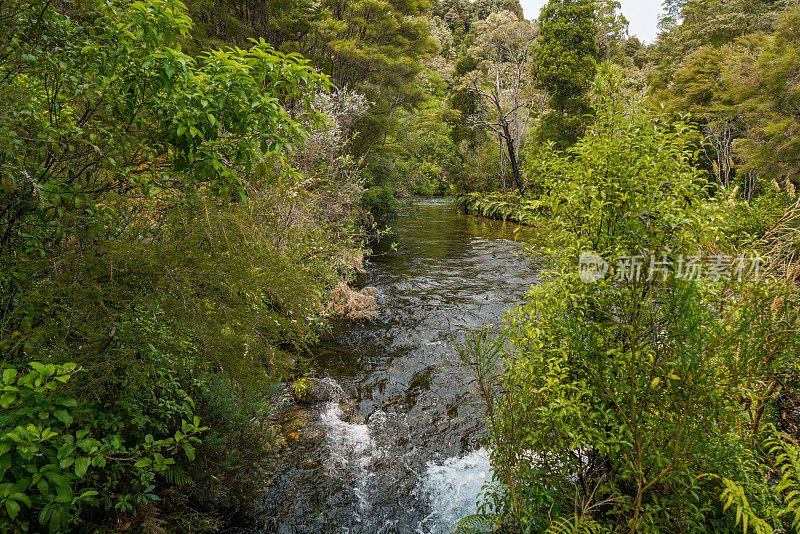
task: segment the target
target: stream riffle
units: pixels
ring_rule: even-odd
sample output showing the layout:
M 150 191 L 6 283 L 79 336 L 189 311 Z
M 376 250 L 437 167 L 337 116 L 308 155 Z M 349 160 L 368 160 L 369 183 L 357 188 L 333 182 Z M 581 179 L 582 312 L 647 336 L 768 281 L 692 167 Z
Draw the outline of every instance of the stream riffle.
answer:
M 483 441 L 485 435 L 482 406 L 467 370 L 458 364 L 451 336 L 482 325 L 501 322 L 505 312 L 519 302 L 536 279 L 536 263 L 514 239 L 514 225 L 459 214 L 444 201 L 428 201 L 404 208 L 391 223 L 393 233 L 375 245 L 363 284 L 378 288 L 379 317 L 372 321 L 336 321 L 331 336 L 312 349 L 315 375 L 336 382 L 344 392 L 342 401 L 288 409 L 285 419 L 287 445 L 281 454 L 277 470 L 268 484 L 257 520 L 246 528 L 246 532 L 290 534 L 311 533 L 444 533 L 461 517 L 475 512 L 475 498 L 492 475 Z

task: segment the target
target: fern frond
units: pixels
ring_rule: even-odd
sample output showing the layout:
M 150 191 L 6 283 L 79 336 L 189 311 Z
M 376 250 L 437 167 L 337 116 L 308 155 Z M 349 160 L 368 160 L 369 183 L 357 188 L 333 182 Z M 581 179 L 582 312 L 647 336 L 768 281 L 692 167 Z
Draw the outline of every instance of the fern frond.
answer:
M 476 534 L 490 532 L 493 527 L 494 516 L 483 514 L 475 514 L 465 517 L 460 520 L 450 529 L 453 534 Z
M 576 518 L 572 519 L 563 518 L 551 524 L 545 532 L 545 534 L 602 534 L 607 530 L 601 525 L 593 521 L 582 521 Z
M 774 529 L 765 520 L 758 516 L 751 506 L 745 492 L 744 488 L 735 482 L 727 478 L 712 474 L 704 474 L 703 476 L 719 480 L 722 484 L 723 490 L 720 496 L 720 500 L 723 504 L 723 511 L 727 511 L 731 506 L 735 510 L 736 518 L 736 525 L 742 524 L 743 534 L 748 534 L 751 526 L 755 534 L 774 534 Z
M 184 486 L 193 483 L 193 481 L 189 475 L 185 471 L 179 467 L 172 466 L 166 470 L 163 474 L 165 479 L 168 484 L 178 486 Z
M 766 441 L 771 455 L 775 455 L 775 464 L 780 473 L 781 479 L 774 491 L 784 504 L 785 508 L 779 512 L 779 516 L 793 515 L 791 525 L 796 532 L 800 526 L 800 448 L 796 443 L 775 437 Z

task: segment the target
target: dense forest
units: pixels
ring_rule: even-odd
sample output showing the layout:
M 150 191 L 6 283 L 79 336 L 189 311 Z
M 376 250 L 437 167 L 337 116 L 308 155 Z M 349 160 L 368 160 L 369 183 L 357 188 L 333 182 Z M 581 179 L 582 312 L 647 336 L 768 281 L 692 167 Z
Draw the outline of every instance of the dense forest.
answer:
M 528 228 L 527 248 L 545 258 L 540 280 L 501 324 L 463 333 L 455 344 L 483 402 L 493 478 L 480 494 L 477 511 L 452 526 L 458 532 L 538 533 L 623 532 L 797 532 L 800 521 L 800 15 L 797 0 L 666 0 L 656 42 L 645 44 L 632 34 L 615 0 L 550 0 L 534 20 L 525 20 L 519 0 L 0 0 L 0 356 L 0 532 L 218 532 L 226 511 L 256 508 L 277 451 L 287 447 L 276 404 L 287 392 L 300 402 L 308 392 L 315 363 L 311 347 L 330 332 L 334 317 L 369 319 L 374 293 L 352 289 L 374 242 L 389 232 L 379 222 L 412 197 L 448 196 L 463 212 Z

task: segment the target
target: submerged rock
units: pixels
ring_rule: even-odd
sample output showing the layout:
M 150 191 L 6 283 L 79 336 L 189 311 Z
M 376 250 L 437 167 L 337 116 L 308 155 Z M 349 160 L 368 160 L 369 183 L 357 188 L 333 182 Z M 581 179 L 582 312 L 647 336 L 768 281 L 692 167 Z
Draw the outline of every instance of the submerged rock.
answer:
M 344 400 L 346 396 L 340 385 L 331 379 L 318 379 L 306 377 L 295 381 L 292 386 L 292 393 L 295 401 L 301 404 L 310 404 L 324 402 L 338 402 Z

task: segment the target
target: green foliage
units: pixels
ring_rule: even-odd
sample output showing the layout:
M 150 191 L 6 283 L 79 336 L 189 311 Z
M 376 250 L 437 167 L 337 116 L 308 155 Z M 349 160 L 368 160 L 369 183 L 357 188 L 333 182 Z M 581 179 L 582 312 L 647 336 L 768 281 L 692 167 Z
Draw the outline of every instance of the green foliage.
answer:
M 658 88 L 665 87 L 669 82 L 673 72 L 680 64 L 681 60 L 700 47 L 707 45 L 718 47 L 732 41 L 738 37 L 747 33 L 768 29 L 771 22 L 770 11 L 781 5 L 777 2 L 740 0 L 725 2 L 710 0 L 668 1 L 665 15 L 661 21 L 663 31 L 649 54 L 656 67 L 651 73 L 653 87 Z
M 462 212 L 483 217 L 525 223 L 534 221 L 536 212 L 541 208 L 541 201 L 521 196 L 518 192 L 500 193 L 483 193 L 475 192 L 460 195 L 454 198 L 454 205 Z
M 376 185 L 393 189 L 400 195 L 431 196 L 448 194 L 453 183 L 461 179 L 465 171 L 463 158 L 451 136 L 451 129 L 445 122 L 440 99 L 434 94 L 429 94 L 430 100 L 414 113 L 401 111 L 396 113 L 397 128 L 392 130 L 380 150 L 380 156 L 372 156 L 366 160 L 367 167 L 371 172 L 373 179 L 368 182 L 369 186 Z M 428 91 L 436 91 L 431 86 Z
M 560 112 L 573 109 L 587 92 L 594 77 L 596 67 L 597 47 L 595 40 L 597 31 L 593 2 L 582 0 L 552 0 L 543 8 L 539 17 L 540 27 L 538 52 L 534 64 L 534 74 L 542 85 L 549 93 L 554 109 Z
M 789 81 L 797 76 L 797 36 L 798 8 L 794 3 L 692 0 L 673 4 L 658 41 L 648 54 L 658 66 L 649 72 L 653 104 L 678 113 L 691 113 L 691 119 L 700 125 L 705 136 L 704 147 L 709 170 L 713 171 L 721 188 L 727 191 L 737 185 L 747 201 L 770 189 L 769 183 L 775 179 L 784 191 L 790 193 L 800 185 L 797 138 L 796 92 Z
M 766 191 L 748 202 L 734 199 L 730 201 L 732 205 L 725 222 L 727 235 L 731 244 L 743 247 L 747 247 L 756 243 L 771 229 L 784 213 L 787 205 L 791 205 L 792 201 L 787 195 L 775 189 L 772 185 L 768 185 Z
M 599 57 L 608 60 L 620 61 L 627 51 L 622 49 L 626 44 L 635 46 L 634 41 L 626 40 L 628 32 L 628 21 L 619 11 L 622 7 L 620 2 L 615 0 L 596 0 L 595 5 L 595 18 L 598 29 L 597 42 Z M 630 55 L 636 51 L 636 48 L 628 54 Z
M 779 512 L 779 516 L 788 516 L 792 530 L 797 530 L 800 526 L 800 446 L 789 438 L 782 439 L 774 437 L 766 442 L 769 449 L 769 454 L 775 457 L 775 464 L 780 474 L 780 481 L 773 491 L 779 496 L 784 508 Z
M 0 513 L 4 529 L 13 530 L 17 527 L 27 530 L 37 523 L 55 533 L 67 530 L 79 521 L 82 510 L 89 508 L 130 512 L 136 504 L 159 499 L 154 493 L 157 475 L 171 472 L 179 454 L 193 460 L 199 434 L 206 430 L 191 411 L 191 403 L 179 430 L 158 440 L 150 433 L 143 435 L 143 441 L 132 446 L 125 438 L 121 427 L 110 427 L 108 419 L 101 425 L 73 398 L 63 396 L 59 391 L 78 369 L 75 364 L 56 365 L 34 362 L 29 363 L 30 369 L 22 375 L 13 367 L 3 368 L 3 394 L 0 403 L 0 427 L 4 432 L 0 438 L 0 495 L 4 508 Z M 142 432 L 153 428 L 133 422 Z
M 719 478 L 724 488 L 720 496 L 720 500 L 724 503 L 722 509 L 726 511 L 733 506 L 736 514 L 735 519 L 735 525 L 741 524 L 742 532 L 746 534 L 750 531 L 750 526 L 755 534 L 771 534 L 775 531 L 766 521 L 760 518 L 751 506 L 742 487 L 731 480 L 723 477 L 715 477 Z
M 250 41 L 247 49 L 225 48 L 189 57 L 179 47 L 192 30 L 182 3 L 172 0 L 67 4 L 15 0 L 0 6 L 3 64 L 0 80 L 0 138 L 2 177 L 0 200 L 0 351 L 6 371 L 0 423 L 3 470 L 2 530 L 106 530 L 118 521 L 134 523 L 174 512 L 193 492 L 197 502 L 252 503 L 241 487 L 254 491 L 261 473 L 235 477 L 231 474 L 263 461 L 269 448 L 268 400 L 278 380 L 299 363 L 299 353 L 321 334 L 326 291 L 351 276 L 346 263 L 361 247 L 354 205 L 359 190 L 335 172 L 300 186 L 291 164 L 307 138 L 324 120 L 312 104 L 329 82 L 298 55 L 278 53 L 263 40 Z M 34 368 L 18 380 L 12 372 Z M 200 427 L 200 417 L 214 428 Z M 198 515 L 186 509 L 184 519 Z
M 577 522 L 594 521 L 607 528 L 618 524 L 631 531 L 656 531 L 677 515 L 689 531 L 725 531 L 732 527 L 715 506 L 716 492 L 697 483 L 698 465 L 733 478 L 750 471 L 746 434 L 738 434 L 739 403 L 729 394 L 754 377 L 775 371 L 792 351 L 770 356 L 758 349 L 762 342 L 740 345 L 739 328 L 749 328 L 752 336 L 759 337 L 763 324 L 753 321 L 751 313 L 764 314 L 760 303 L 752 299 L 753 309 L 725 298 L 716 285 L 691 282 L 668 275 L 625 279 L 616 258 L 638 254 L 646 258 L 694 254 L 699 244 L 717 240 L 721 208 L 705 196 L 703 175 L 692 163 L 691 130 L 679 124 L 669 124 L 637 108 L 619 113 L 601 113 L 592 132 L 570 150 L 570 155 L 553 154 L 544 180 L 548 194 L 540 199 L 552 230 L 544 247 L 555 263 L 554 270 L 528 294 L 529 301 L 509 316 L 505 332 L 512 346 L 502 372 L 494 379 L 502 395 L 493 397 L 490 411 L 492 454 L 497 490 L 485 498 L 498 501 L 493 507 L 498 521 L 511 531 L 525 531 L 541 517 L 543 503 L 560 523 L 559 510 L 578 510 Z M 594 284 L 580 282 L 575 260 L 582 252 L 594 251 L 610 263 L 610 275 Z M 550 505 L 542 497 L 552 490 Z
M 746 136 L 741 140 L 740 153 L 746 168 L 755 169 L 770 179 L 777 179 L 785 187 L 791 181 L 794 188 L 800 187 L 800 144 L 797 133 L 800 129 L 800 119 L 797 112 L 800 101 L 796 85 L 789 80 L 795 80 L 800 73 L 800 29 L 800 7 L 793 5 L 778 14 L 775 32 L 761 39 L 762 46 L 757 49 L 756 58 L 745 56 L 740 62 L 728 61 L 733 69 L 743 64 L 749 67 L 740 75 L 733 74 L 731 82 L 734 102 L 742 109 L 748 127 Z
M 554 141 L 561 149 L 570 146 L 582 135 L 587 122 L 585 117 L 593 112 L 586 96 L 595 74 L 598 49 L 596 40 L 597 28 L 593 2 L 589 0 L 550 0 L 539 16 L 540 28 L 537 51 L 534 57 L 533 72 L 540 84 L 548 93 L 553 111 L 543 117 L 538 134 L 540 142 Z
M 434 51 L 434 44 L 428 37 L 428 25 L 422 16 L 427 8 L 425 3 L 414 0 L 394 4 L 369 0 L 348 0 L 344 3 L 326 0 L 318 7 L 318 19 L 308 37 L 300 43 L 299 51 L 314 61 L 323 72 L 327 73 L 338 87 L 349 87 L 363 93 L 373 104 L 368 115 L 358 123 L 359 137 L 354 141 L 353 152 L 362 155 L 388 131 L 395 129 L 393 113 L 402 108 L 409 109 L 424 99 L 423 92 L 416 79 L 422 68 L 421 62 Z
M 267 3 L 251 0 L 236 2 L 232 0 L 188 0 L 186 4 L 194 25 L 192 37 L 203 49 L 218 48 L 232 44 L 240 46 L 249 38 L 263 38 L 277 49 L 289 49 L 310 32 L 317 17 L 312 3 L 307 0 L 280 0 Z
M 374 186 L 364 191 L 361 201 L 363 206 L 370 211 L 385 212 L 390 212 L 394 211 L 399 207 L 399 203 L 392 189 L 388 187 Z
M 607 529 L 602 527 L 600 524 L 592 522 L 582 522 L 579 520 L 562 519 L 553 523 L 545 532 L 545 534 L 602 534 L 610 531 Z
M 766 453 L 773 458 L 777 476 L 779 480 L 777 484 L 770 484 L 769 490 L 771 494 L 765 506 L 754 508 L 747 496 L 748 490 L 740 484 L 730 479 L 712 474 L 700 475 L 720 482 L 722 490 L 719 497 L 725 511 L 732 509 L 735 513 L 735 524 L 741 526 L 742 532 L 746 534 L 751 530 L 757 534 L 771 534 L 777 531 L 782 531 L 783 525 L 794 532 L 800 525 L 800 470 L 800 449 L 790 436 L 776 433 L 774 427 L 768 425 L 767 430 L 773 433 L 764 442 Z
M 199 378 L 200 388 L 196 395 L 198 412 L 205 424 L 210 427 L 197 447 L 197 460 L 186 466 L 184 478 L 191 479 L 191 485 L 185 488 L 193 495 L 223 503 L 247 513 L 251 512 L 263 496 L 263 481 L 265 476 L 269 476 L 271 463 L 277 447 L 278 429 L 273 426 L 275 414 L 270 403 L 280 385 L 276 378 L 265 375 L 263 384 L 247 384 L 221 373 L 206 373 Z
M 455 534 L 471 534 L 487 532 L 487 530 L 493 527 L 494 519 L 492 515 L 474 514 L 461 519 L 451 527 L 451 531 Z
M 292 384 L 292 392 L 295 398 L 304 398 L 309 392 L 311 387 L 310 383 L 308 379 L 304 377 L 296 380 Z
M 309 109 L 313 91 L 324 89 L 326 80 L 298 57 L 278 54 L 261 40 L 246 51 L 235 49 L 207 53 L 197 61 L 179 52 L 178 38 L 187 34 L 191 26 L 178 0 L 108 4 L 100 11 L 91 13 L 93 26 L 85 29 L 52 7 L 43 10 L 39 19 L 35 5 L 21 1 L 19 20 L 32 19 L 11 35 L 7 71 L 0 84 L 5 112 L 0 120 L 0 144 L 5 187 L 0 198 L 0 233 L 3 247 L 26 235 L 27 246 L 35 247 L 41 229 L 70 210 L 92 235 L 98 230 L 91 224 L 99 192 L 123 192 L 135 187 L 150 195 L 163 190 L 191 192 L 202 185 L 227 198 L 242 195 L 242 177 L 257 171 L 264 173 L 275 158 L 283 158 L 285 151 L 301 142 L 305 130 L 282 104 L 287 100 L 300 100 L 313 123 L 321 119 Z M 170 164 L 175 172 L 165 181 L 160 171 Z

